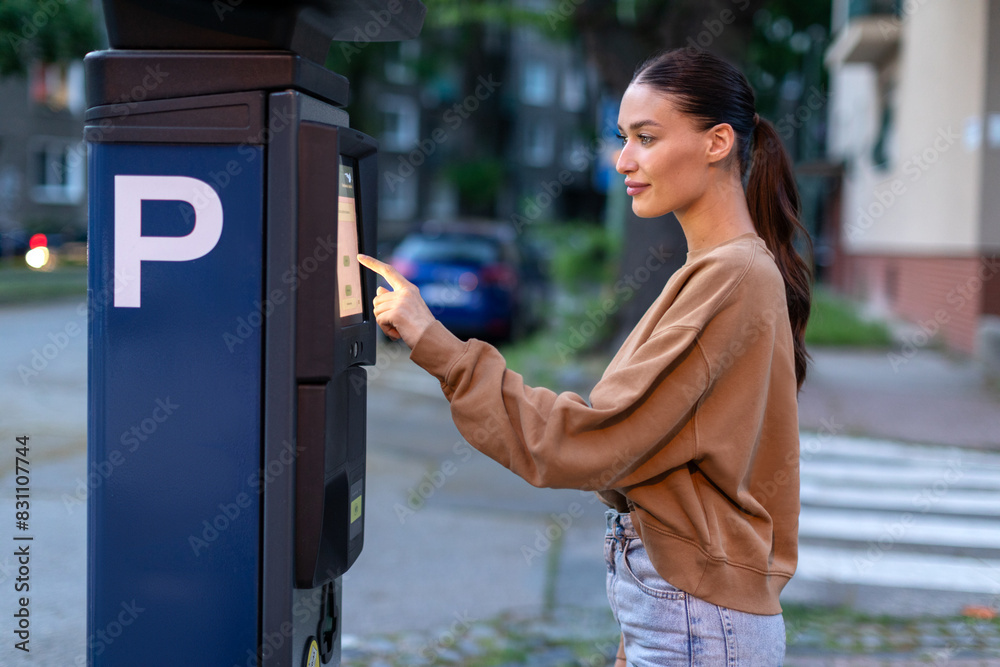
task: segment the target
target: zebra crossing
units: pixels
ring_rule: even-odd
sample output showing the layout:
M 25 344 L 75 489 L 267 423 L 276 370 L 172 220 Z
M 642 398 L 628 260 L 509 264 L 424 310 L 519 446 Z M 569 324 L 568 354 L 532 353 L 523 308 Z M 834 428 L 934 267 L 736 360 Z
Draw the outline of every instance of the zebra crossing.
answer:
M 1000 603 L 1000 453 L 945 447 L 914 445 L 859 438 L 804 433 L 802 437 L 801 475 L 800 552 L 796 578 L 831 584 L 852 584 L 996 596 Z

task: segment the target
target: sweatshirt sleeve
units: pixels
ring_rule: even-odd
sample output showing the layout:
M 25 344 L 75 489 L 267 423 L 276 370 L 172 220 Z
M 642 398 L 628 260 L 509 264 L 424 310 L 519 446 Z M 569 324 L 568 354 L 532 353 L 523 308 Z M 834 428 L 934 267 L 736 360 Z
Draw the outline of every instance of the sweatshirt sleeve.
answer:
M 589 403 L 578 395 L 527 386 L 519 374 L 508 369 L 502 356 L 493 346 L 478 340 L 460 341 L 437 321 L 426 330 L 411 352 L 411 359 L 440 380 L 456 426 L 470 444 L 536 486 L 598 490 L 631 486 L 686 463 L 697 455 L 695 438 L 674 439 L 692 415 L 709 382 L 708 365 L 698 343 L 698 328 L 676 325 L 659 330 L 596 385 Z

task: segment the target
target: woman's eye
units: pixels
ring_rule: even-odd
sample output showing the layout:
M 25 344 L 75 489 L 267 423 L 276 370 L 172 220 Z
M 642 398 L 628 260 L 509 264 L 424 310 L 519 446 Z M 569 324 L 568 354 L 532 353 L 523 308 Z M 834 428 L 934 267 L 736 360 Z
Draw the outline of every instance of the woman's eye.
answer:
M 640 144 L 644 146 L 649 144 L 654 138 L 649 135 L 639 135 L 638 137 Z M 623 146 L 628 143 L 628 138 L 623 134 L 619 132 L 615 136 L 621 141 Z

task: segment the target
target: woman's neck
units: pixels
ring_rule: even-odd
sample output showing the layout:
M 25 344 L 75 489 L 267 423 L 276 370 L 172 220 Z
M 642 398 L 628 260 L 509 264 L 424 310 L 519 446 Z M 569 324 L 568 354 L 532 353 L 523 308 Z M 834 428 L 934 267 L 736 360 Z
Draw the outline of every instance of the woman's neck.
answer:
M 709 189 L 699 198 L 686 208 L 675 212 L 686 238 L 689 251 L 712 247 L 728 240 L 744 234 L 756 232 L 748 207 L 746 198 L 741 182 L 728 177 Z

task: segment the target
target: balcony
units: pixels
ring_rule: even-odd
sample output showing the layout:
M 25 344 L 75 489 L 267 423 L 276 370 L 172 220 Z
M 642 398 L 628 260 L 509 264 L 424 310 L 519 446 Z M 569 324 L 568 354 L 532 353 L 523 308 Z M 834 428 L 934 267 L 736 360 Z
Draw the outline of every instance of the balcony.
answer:
M 824 59 L 827 67 L 832 68 L 848 63 L 869 63 L 879 68 L 892 59 L 898 52 L 901 28 L 897 2 L 881 0 L 854 0 L 847 4 L 848 18 L 841 25 L 833 42 L 827 50 Z

